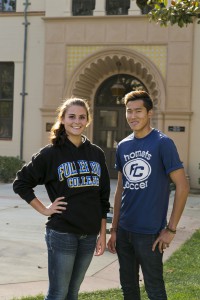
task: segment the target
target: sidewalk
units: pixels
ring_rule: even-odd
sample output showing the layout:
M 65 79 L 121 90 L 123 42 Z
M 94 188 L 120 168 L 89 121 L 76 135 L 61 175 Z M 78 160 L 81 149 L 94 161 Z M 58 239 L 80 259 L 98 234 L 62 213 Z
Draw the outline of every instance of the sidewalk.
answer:
M 48 286 L 47 269 L 47 260 L 46 245 L 44 239 L 45 221 L 45 217 L 34 211 L 25 201 L 21 200 L 18 196 L 13 193 L 11 184 L 0 184 L 0 224 L 1 228 L 0 237 L 0 300 L 9 300 L 15 297 L 19 297 L 31 295 L 33 296 L 41 293 L 45 294 Z M 101 290 L 120 287 L 117 256 L 106 251 L 102 257 L 94 257 L 81 287 L 81 291 L 88 291 Z M 189 238 L 196 229 L 200 228 L 200 195 L 194 195 L 190 194 L 187 203 L 184 213 L 179 224 L 176 236 L 169 248 L 165 251 L 164 260 L 165 260 Z M 43 187 L 36 188 L 36 193 L 44 202 L 48 203 L 48 198 Z M 111 180 L 111 186 L 112 190 L 111 195 L 111 205 L 113 205 L 113 198 L 116 182 L 115 180 Z M 169 212 L 171 211 L 172 205 L 172 198 L 170 198 Z

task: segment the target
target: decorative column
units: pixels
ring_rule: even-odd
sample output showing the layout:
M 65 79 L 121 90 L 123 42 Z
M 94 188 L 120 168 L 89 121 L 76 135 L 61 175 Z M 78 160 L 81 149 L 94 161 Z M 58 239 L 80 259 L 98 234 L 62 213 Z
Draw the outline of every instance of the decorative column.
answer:
M 106 4 L 106 0 L 96 0 L 95 10 L 93 11 L 93 15 L 96 16 L 104 16 L 106 14 L 105 10 Z
M 65 6 L 64 15 L 67 16 L 72 16 L 72 0 L 65 0 Z
M 136 3 L 136 0 L 130 0 L 130 7 L 128 11 L 128 15 L 141 15 L 141 12 L 139 8 Z

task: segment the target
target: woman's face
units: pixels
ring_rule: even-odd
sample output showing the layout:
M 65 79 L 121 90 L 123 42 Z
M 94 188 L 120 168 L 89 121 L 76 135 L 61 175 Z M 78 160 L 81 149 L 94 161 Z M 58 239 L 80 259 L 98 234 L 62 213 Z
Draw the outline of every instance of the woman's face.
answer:
M 77 105 L 71 105 L 67 110 L 62 120 L 62 124 L 64 125 L 66 133 L 68 137 L 68 138 L 77 136 L 81 136 L 81 135 L 85 129 L 88 123 L 87 114 L 87 112 L 85 108 L 81 106 Z

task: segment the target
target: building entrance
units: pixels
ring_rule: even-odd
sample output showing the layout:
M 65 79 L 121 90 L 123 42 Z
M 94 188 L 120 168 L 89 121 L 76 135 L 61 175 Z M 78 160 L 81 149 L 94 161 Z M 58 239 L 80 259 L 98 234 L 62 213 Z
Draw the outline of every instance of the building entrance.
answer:
M 147 90 L 143 83 L 135 77 L 125 74 L 121 74 L 119 75 L 115 75 L 104 81 L 97 91 L 95 98 L 94 116 L 93 125 L 94 123 L 93 138 L 94 142 L 98 145 L 104 150 L 105 154 L 110 175 L 111 178 L 116 179 L 117 177 L 117 172 L 115 169 L 115 156 L 117 144 L 125 137 L 132 133 L 126 121 L 125 114 L 125 107 L 123 102 L 123 98 L 125 94 L 133 90 L 143 89 Z M 116 86 L 116 82 L 124 87 L 123 94 L 117 96 Z M 115 95 L 113 95 L 113 90 L 112 88 L 115 84 Z

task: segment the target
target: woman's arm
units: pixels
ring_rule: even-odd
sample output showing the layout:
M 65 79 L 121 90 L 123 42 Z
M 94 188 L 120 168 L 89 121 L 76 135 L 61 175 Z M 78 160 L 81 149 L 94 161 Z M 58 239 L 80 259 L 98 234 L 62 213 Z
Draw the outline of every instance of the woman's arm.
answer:
M 34 198 L 29 204 L 37 211 L 41 214 L 47 216 L 51 216 L 51 215 L 56 213 L 61 214 L 63 210 L 67 210 L 66 209 L 67 202 L 61 201 L 66 197 L 60 197 L 56 199 L 55 200 L 55 201 L 46 207 L 38 198 Z
M 106 248 L 106 219 L 102 219 L 101 223 L 101 227 L 98 239 L 97 240 L 95 255 L 95 256 L 99 256 L 103 254 Z

